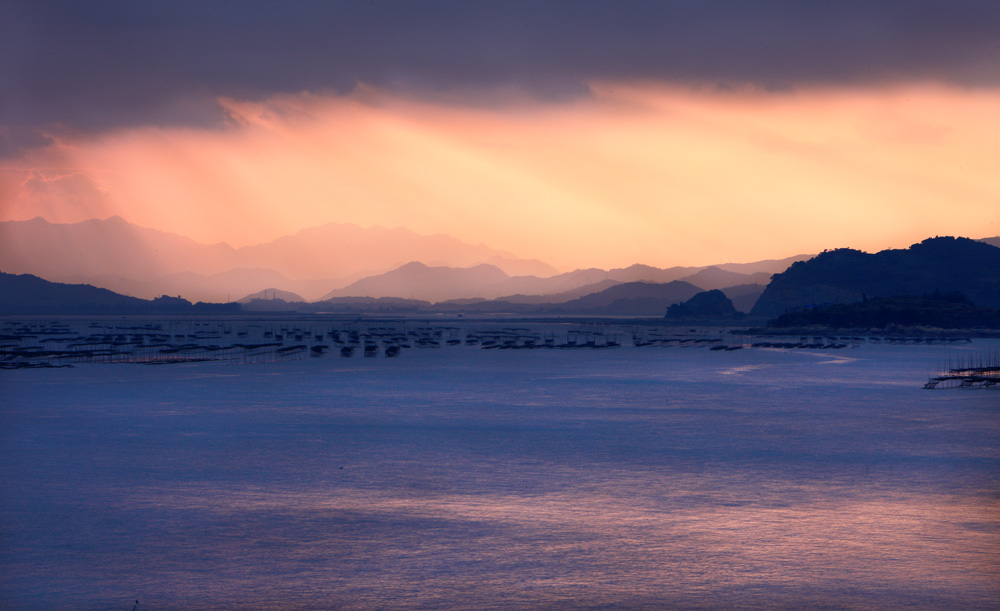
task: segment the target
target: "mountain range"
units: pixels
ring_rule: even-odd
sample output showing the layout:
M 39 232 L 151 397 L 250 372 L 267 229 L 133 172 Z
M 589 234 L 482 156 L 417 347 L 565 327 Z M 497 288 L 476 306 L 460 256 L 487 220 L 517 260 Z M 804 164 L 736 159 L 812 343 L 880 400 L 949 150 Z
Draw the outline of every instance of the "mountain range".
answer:
M 469 268 L 430 267 L 418 262 L 413 262 L 386 273 L 367 277 L 326 294 L 322 299 L 347 296 L 398 297 L 438 302 L 459 299 L 480 298 L 517 303 L 530 304 L 566 302 L 622 284 L 646 283 L 661 284 L 682 280 L 702 289 L 721 289 L 736 285 L 766 284 L 772 274 L 764 272 L 749 274 L 727 271 L 714 266 L 706 268 L 677 267 L 665 269 L 637 265 L 621 269 L 603 270 L 595 269 L 579 270 L 546 278 L 531 276 L 509 276 L 495 266 L 484 264 Z
M 0 222 L 0 270 L 8 273 L 31 274 L 57 282 L 86 284 L 145 299 L 167 294 L 195 301 L 215 302 L 242 301 L 266 288 L 298 294 L 307 300 L 352 296 L 414 298 L 437 302 L 463 298 L 508 298 L 512 303 L 549 302 L 548 295 L 557 295 L 556 300 L 567 301 L 624 282 L 662 283 L 685 279 L 703 289 L 722 288 L 738 284 L 766 283 L 770 275 L 807 256 L 752 263 L 729 263 L 711 267 L 674 267 L 663 269 L 641 264 L 608 270 L 592 268 L 562 273 L 541 261 L 518 258 L 504 251 L 466 244 L 446 235 L 421 236 L 407 229 L 364 228 L 349 224 L 330 224 L 312 228 L 263 244 L 234 248 L 224 243 L 205 245 L 179 235 L 137 226 L 119 217 L 68 224 L 51 223 L 43 219 Z
M 51 223 L 43 219 L 0 222 L 0 271 L 17 274 L 33 274 L 56 282 L 86 283 L 146 299 L 164 294 L 179 294 L 189 299 L 220 302 L 235 299 L 270 286 L 299 293 L 311 299 L 366 276 L 391 270 L 414 260 L 431 265 L 466 267 L 486 263 L 504 270 L 506 274 L 552 276 L 559 271 L 541 261 L 515 258 L 512 254 L 482 245 L 473 246 L 446 235 L 422 236 L 404 228 L 391 229 L 334 223 L 312 228 L 267 243 L 236 248 L 223 243 L 206 245 L 176 234 L 140 227 L 116 216 L 105 220 L 91 220 L 69 224 Z
M 254 309 L 380 308 L 427 309 L 432 303 L 438 311 L 585 313 L 589 314 L 662 315 L 667 306 L 688 300 L 700 291 L 720 289 L 738 310 L 762 319 L 817 305 L 854 302 L 869 298 L 959 291 L 978 306 L 1000 308 L 1000 239 L 932 238 L 907 248 L 871 254 L 851 249 L 828 250 L 815 257 L 799 255 L 784 259 L 697 267 L 658 268 L 640 264 L 608 270 L 592 268 L 560 273 L 543 262 L 518 258 L 483 245 L 472 246 L 444 235 L 422 236 L 405 229 L 363 228 L 342 223 L 310 228 L 265 244 L 235 248 L 225 244 L 200 244 L 186 237 L 132 225 L 119 217 L 71 224 L 56 224 L 40 219 L 0 222 L 0 270 L 12 274 L 31 274 L 47 280 L 101 288 L 143 299 L 167 294 L 205 303 L 238 301 Z
M 329 312 L 358 311 L 359 307 L 382 311 L 422 311 L 480 314 L 569 315 L 661 317 L 669 306 L 684 301 L 701 292 L 700 288 L 684 281 L 672 281 L 664 283 L 635 282 L 617 283 L 603 289 L 572 299 L 557 302 L 517 303 L 501 299 L 489 300 L 481 298 L 451 300 L 433 304 L 426 300 L 391 297 L 358 297 L 342 296 L 306 304 L 295 304 L 279 300 L 256 300 L 247 304 L 251 310 L 293 310 L 301 312 Z
M 548 301 L 529 303 L 499 299 L 461 298 L 433 304 L 429 301 L 388 296 L 335 296 L 323 301 L 305 302 L 296 294 L 270 288 L 248 296 L 241 304 L 196 303 L 167 295 L 148 301 L 88 285 L 55 283 L 32 275 L 0 274 L 0 314 L 233 314 L 240 311 L 319 312 L 429 312 L 662 317 L 666 311 L 679 320 L 709 318 L 738 320 L 755 299 L 751 315 L 758 320 L 778 318 L 774 323 L 782 326 L 843 325 L 866 327 L 896 324 L 919 324 L 955 328 L 963 325 L 996 326 L 1000 317 L 1000 247 L 964 238 L 939 237 L 925 240 L 906 249 L 888 250 L 872 254 L 850 249 L 826 251 L 814 258 L 794 264 L 785 271 L 774 275 L 768 285 L 749 283 L 706 291 L 683 279 L 666 282 L 619 282 L 607 278 L 579 289 L 555 295 Z M 458 269 L 413 263 L 394 270 L 399 282 L 415 276 L 448 285 L 444 288 L 457 291 L 463 275 L 503 282 L 512 279 L 497 267 L 486 265 Z M 691 275 L 696 278 L 717 278 L 721 282 L 748 275 L 708 267 Z M 593 278 L 592 271 L 585 270 L 578 278 Z M 741 299 L 745 307 L 733 307 Z

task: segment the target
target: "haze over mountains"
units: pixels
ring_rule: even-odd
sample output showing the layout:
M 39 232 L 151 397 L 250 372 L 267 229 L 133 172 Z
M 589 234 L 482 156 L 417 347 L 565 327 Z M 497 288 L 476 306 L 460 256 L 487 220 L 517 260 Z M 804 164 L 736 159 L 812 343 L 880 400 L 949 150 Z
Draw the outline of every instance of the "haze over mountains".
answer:
M 683 268 L 664 270 L 635 266 L 619 270 L 580 270 L 559 276 L 580 282 L 603 276 L 602 280 L 560 293 L 532 297 L 519 295 L 496 299 L 459 297 L 434 303 L 412 297 L 344 295 L 307 303 L 297 294 L 273 288 L 261 290 L 235 303 L 192 303 L 176 296 L 142 300 L 85 284 L 58 284 L 32 275 L 0 273 L 0 314 L 234 314 L 244 310 L 250 312 L 453 313 L 659 317 L 716 322 L 739 320 L 749 311 L 754 319 L 784 326 L 843 325 L 867 327 L 906 323 L 951 328 L 971 325 L 986 328 L 1000 327 L 1000 250 L 986 240 L 940 237 L 927 239 L 906 249 L 887 250 L 872 254 L 846 248 L 827 251 L 773 276 L 768 284 L 746 283 L 708 291 L 684 279 L 665 282 L 621 281 L 607 276 L 627 276 L 638 273 L 665 276 L 691 270 Z M 341 290 L 346 293 L 385 290 L 465 294 L 471 286 L 496 287 L 525 280 L 521 277 L 511 277 L 496 266 L 484 264 L 467 268 L 434 267 L 412 262 L 388 273 L 366 278 Z M 709 266 L 687 276 L 707 284 L 754 277 Z
M 764 272 L 749 274 L 731 272 L 718 268 L 678 267 L 662 269 L 638 265 L 620 269 L 604 270 L 597 269 L 577 270 L 547 278 L 532 276 L 509 276 L 495 266 L 485 264 L 469 268 L 430 267 L 417 262 L 413 262 L 384 274 L 366 277 L 347 286 L 330 292 L 323 299 L 348 296 L 403 297 L 435 302 L 471 298 L 500 299 L 514 303 L 547 303 L 568 301 L 623 283 L 667 283 L 683 279 L 701 289 L 719 289 L 741 284 L 766 284 L 772 274 Z
M 640 264 L 609 270 L 590 268 L 561 273 L 542 262 L 521 259 L 483 245 L 471 246 L 444 235 L 422 236 L 405 229 L 366 228 L 337 224 L 313 228 L 271 242 L 237 249 L 225 244 L 203 245 L 183 236 L 138 227 L 116 217 L 73 224 L 53 224 L 39 218 L 28 221 L 0 223 L 0 270 L 8 274 L 31 274 L 50 281 L 92 286 L 147 300 L 163 295 L 180 296 L 192 302 L 239 302 L 253 310 L 335 311 L 339 308 L 408 311 L 432 309 L 446 311 L 661 316 L 669 306 L 685 302 L 702 291 L 721 290 L 737 311 L 765 319 L 802 308 L 833 303 L 851 303 L 869 297 L 928 294 L 937 291 L 959 291 L 978 306 L 1000 308 L 1000 248 L 991 245 L 999 239 L 933 238 L 904 249 L 867 253 L 849 249 L 829 250 L 814 258 L 803 255 L 777 260 L 698 267 L 658 268 Z M 106 306 L 89 298 L 93 308 Z
M 35 275 L 56 282 L 89 284 L 147 300 L 164 294 L 180 296 L 192 301 L 221 302 L 240 300 L 267 289 L 292 292 L 308 300 L 341 296 L 401 297 L 437 302 L 452 299 L 510 297 L 513 303 L 552 294 L 564 302 L 625 282 L 666 283 L 699 274 L 693 284 L 702 289 L 723 288 L 739 284 L 765 284 L 770 275 L 807 256 L 745 264 L 725 264 L 714 267 L 676 267 L 664 269 L 640 264 L 613 270 L 585 269 L 562 273 L 541 261 L 523 259 L 483 245 L 473 246 L 444 235 L 423 236 L 403 228 L 364 228 L 349 224 L 330 224 L 304 230 L 268 243 L 237 248 L 224 244 L 201 244 L 184 236 L 136 226 L 119 217 L 68 224 L 51 223 L 41 218 L 0 223 L 0 269 L 6 273 Z
M 234 300 L 272 285 L 314 299 L 331 290 L 372 273 L 381 273 L 417 259 L 430 264 L 465 267 L 487 262 L 513 274 L 553 275 L 559 271 L 542 262 L 517 258 L 507 252 L 480 245 L 475 247 L 445 235 L 422 236 L 403 228 L 364 228 L 349 224 L 330 224 L 307 229 L 271 242 L 239 248 L 223 244 L 204 245 L 180 235 L 139 227 L 116 216 L 105 220 L 92 220 L 70 224 L 53 224 L 41 218 L 0 223 L 0 269 L 8 273 L 28 273 L 59 282 L 86 283 L 146 299 L 167 293 L 204 301 L 227 301 L 227 294 Z

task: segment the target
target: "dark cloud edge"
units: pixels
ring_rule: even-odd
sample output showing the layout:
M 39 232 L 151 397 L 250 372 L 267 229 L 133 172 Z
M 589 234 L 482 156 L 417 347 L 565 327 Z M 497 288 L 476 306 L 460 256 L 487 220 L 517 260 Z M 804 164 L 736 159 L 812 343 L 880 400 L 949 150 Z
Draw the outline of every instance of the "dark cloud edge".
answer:
M 216 101 L 220 96 L 259 101 L 280 93 L 349 94 L 362 82 L 392 93 L 429 100 L 478 105 L 498 105 L 513 91 L 519 99 L 555 104 L 589 95 L 587 83 L 597 81 L 656 81 L 694 87 L 747 87 L 776 92 L 819 86 L 859 86 L 905 82 L 937 82 L 960 87 L 1000 87 L 1000 3 L 971 0 L 885 0 L 881 2 L 747 2 L 523 2 L 345 2 L 301 3 L 175 1 L 170 3 L 31 1 L 10 0 L 0 11 L 0 155 L 46 144 L 44 132 L 94 132 L 139 125 L 223 128 L 231 123 Z

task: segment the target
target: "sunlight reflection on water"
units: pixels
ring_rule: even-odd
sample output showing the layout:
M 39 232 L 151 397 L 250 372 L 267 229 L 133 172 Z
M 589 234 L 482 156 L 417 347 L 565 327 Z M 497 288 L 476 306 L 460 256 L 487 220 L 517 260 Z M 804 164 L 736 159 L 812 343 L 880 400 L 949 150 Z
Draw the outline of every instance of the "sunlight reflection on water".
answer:
M 2 535 L 0 585 L 4 608 L 115 609 L 139 598 L 145 609 L 732 608 L 870 608 L 989 609 L 1000 607 L 1000 402 L 995 391 L 922 391 L 919 384 L 943 353 L 930 347 L 869 346 L 853 350 L 833 369 L 811 355 L 786 351 L 626 350 L 597 353 L 504 353 L 462 349 L 416 353 L 376 364 L 328 359 L 244 366 L 209 364 L 155 368 L 98 365 L 68 370 L 11 372 L 4 380 Z

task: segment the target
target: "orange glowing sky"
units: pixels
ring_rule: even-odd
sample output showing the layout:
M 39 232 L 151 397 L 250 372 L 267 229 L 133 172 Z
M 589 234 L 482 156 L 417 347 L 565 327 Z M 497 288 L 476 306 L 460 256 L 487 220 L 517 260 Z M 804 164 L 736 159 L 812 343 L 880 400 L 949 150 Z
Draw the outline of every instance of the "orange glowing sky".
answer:
M 541 102 L 511 94 L 484 104 L 466 103 L 461 95 L 417 98 L 361 85 L 349 94 L 280 95 L 260 101 L 219 98 L 232 120 L 225 128 L 120 127 L 86 135 L 59 134 L 55 143 L 3 161 L 0 167 L 0 220 L 21 220 L 41 216 L 55 223 L 120 215 L 132 223 L 186 235 L 203 242 L 259 243 L 327 222 L 407 227 L 424 234 L 443 233 L 567 268 L 626 266 L 636 262 L 664 267 L 774 258 L 847 246 L 871 251 L 905 246 L 934 235 L 995 236 L 1000 230 L 1000 90 L 931 84 L 802 88 L 778 93 L 759 90 L 679 87 L 649 82 L 591 82 L 590 94 L 567 101 Z

